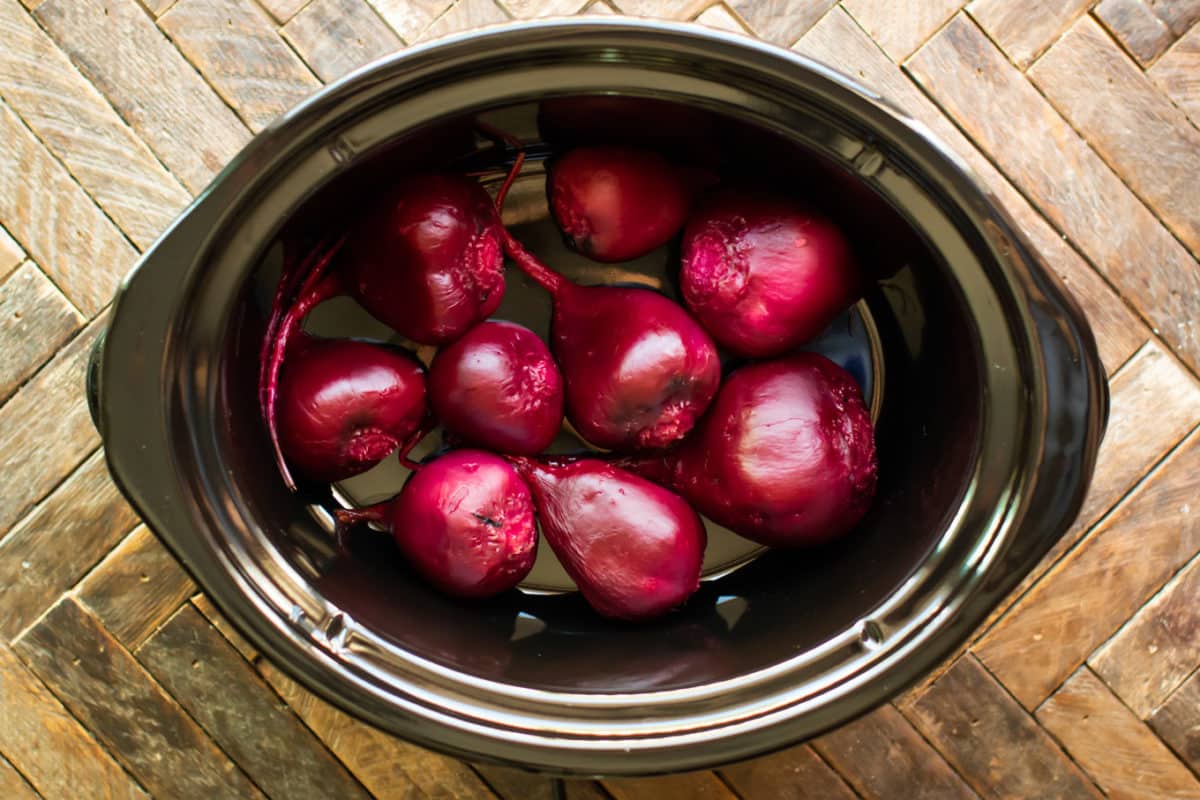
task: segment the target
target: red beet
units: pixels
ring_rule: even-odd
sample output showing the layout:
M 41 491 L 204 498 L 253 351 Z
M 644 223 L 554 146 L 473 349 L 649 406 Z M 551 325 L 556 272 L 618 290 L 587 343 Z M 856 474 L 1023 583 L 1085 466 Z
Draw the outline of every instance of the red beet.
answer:
M 787 199 L 739 192 L 725 192 L 709 200 L 689 218 L 684 232 L 680 281 L 684 301 L 718 343 L 740 355 L 757 359 L 779 355 L 815 337 L 860 296 L 862 283 L 849 246 L 840 230 L 830 220 Z
M 662 448 L 683 437 L 710 404 L 720 382 L 720 364 L 713 340 L 684 309 L 657 292 L 643 288 L 593 286 L 581 288 L 548 269 L 505 230 L 505 248 L 518 266 L 552 294 L 554 301 L 551 346 L 565 377 L 567 414 L 577 431 L 592 444 L 611 449 Z
M 480 450 L 455 450 L 419 466 L 394 500 L 364 509 L 335 512 L 341 530 L 360 521 L 385 522 L 403 554 L 429 582 L 450 595 L 467 598 L 489 597 L 514 587 L 531 571 L 536 555 L 537 531 L 530 489 L 511 464 L 496 456 Z
M 475 445 L 513 454 L 536 454 L 549 446 L 561 427 L 563 416 L 563 380 L 546 344 L 528 328 L 506 321 L 487 321 L 477 325 L 455 342 L 440 349 L 431 365 L 429 379 L 430 403 L 436 416 L 448 430 Z
M 543 534 L 587 602 L 601 615 L 617 619 L 642 620 L 658 616 L 682 604 L 698 587 L 707 533 L 695 511 L 679 496 L 633 474 L 597 459 L 584 459 L 568 462 L 543 462 L 513 456 L 512 460 L 533 491 Z
M 678 448 L 662 456 L 626 459 L 617 463 L 674 489 L 707 517 L 754 541 L 777 547 L 812 545 L 829 541 L 849 531 L 866 513 L 875 491 L 877 471 L 873 426 L 853 377 L 829 360 L 815 353 L 799 353 L 786 358 L 742 367 L 726 379 L 711 409 L 693 435 Z
M 658 153 L 624 147 L 597 146 L 575 148 L 553 162 L 547 177 L 547 193 L 555 220 L 576 250 L 597 261 L 606 262 L 624 261 L 642 256 L 666 243 L 682 229 L 691 201 L 692 192 L 687 177 Z

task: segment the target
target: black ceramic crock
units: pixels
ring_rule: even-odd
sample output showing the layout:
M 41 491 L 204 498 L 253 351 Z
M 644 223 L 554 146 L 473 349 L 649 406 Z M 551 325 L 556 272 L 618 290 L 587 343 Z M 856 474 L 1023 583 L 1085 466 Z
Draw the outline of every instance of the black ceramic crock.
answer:
M 877 96 L 824 66 L 770 46 L 689 26 L 603 19 L 525 24 L 451 38 L 376 62 L 325 89 L 263 131 L 158 241 L 124 282 L 88 375 L 89 398 L 115 481 L 240 632 L 293 677 L 344 709 L 406 738 L 452 754 L 566 774 L 646 774 L 708 767 L 783 747 L 850 720 L 898 693 L 956 648 L 1071 524 L 1087 488 L 1107 416 L 1106 385 L 1092 336 L 1080 311 L 965 168 L 924 129 Z M 532 109 L 543 98 L 581 93 L 651 97 L 700 110 L 736 132 L 719 140 L 727 157 L 783 173 L 842 204 L 841 218 L 865 247 L 877 280 L 860 309 L 875 332 L 873 374 L 882 480 L 874 509 L 850 538 L 819 551 L 768 552 L 728 574 L 711 575 L 687 607 L 654 624 L 635 626 L 599 621 L 575 595 L 514 592 L 487 604 L 450 601 L 425 588 L 395 558 L 384 536 L 359 541 L 351 556 L 338 556 L 305 498 L 288 495 L 277 477 L 256 411 L 253 384 L 262 311 L 254 280 L 283 225 L 353 206 L 355 180 L 380 172 L 387 159 L 422 158 L 430 126 L 496 109 Z

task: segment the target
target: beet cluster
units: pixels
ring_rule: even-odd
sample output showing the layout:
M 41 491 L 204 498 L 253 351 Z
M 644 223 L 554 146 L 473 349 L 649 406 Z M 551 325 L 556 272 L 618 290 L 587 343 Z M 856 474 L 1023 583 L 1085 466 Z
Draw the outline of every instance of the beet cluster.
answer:
M 871 506 L 878 468 L 872 421 L 852 376 L 823 356 L 800 350 L 860 297 L 863 282 L 850 245 L 835 222 L 795 197 L 725 185 L 714 171 L 672 161 L 669 151 L 615 137 L 610 141 L 579 141 L 557 149 L 547 163 L 547 205 L 568 246 L 598 263 L 626 262 L 666 246 L 678 259 L 682 305 L 647 287 L 574 284 L 539 260 L 501 222 L 505 195 L 525 162 L 518 142 L 508 176 L 495 198 L 471 175 L 440 171 L 401 177 L 339 234 L 299 256 L 289 244 L 260 352 L 259 403 L 281 476 L 294 491 L 297 479 L 330 484 L 366 471 L 394 454 L 413 472 L 394 499 L 376 506 L 335 511 L 340 533 L 370 521 L 389 530 L 403 556 L 431 585 L 453 596 L 482 599 L 515 588 L 534 566 L 539 529 L 591 608 L 607 618 L 651 619 L 682 605 L 699 586 L 706 542 L 704 517 L 764 546 L 791 548 L 824 543 L 850 532 Z M 438 347 L 428 368 L 409 351 L 387 343 L 313 338 L 301 325 L 316 305 L 346 295 L 411 342 Z M 553 307 L 548 342 L 521 324 L 490 318 L 502 303 L 506 257 L 548 293 Z M 597 451 L 578 456 L 546 455 L 565 422 Z M 571 102 L 559 99 L 542 114 L 552 144 L 571 125 Z M 437 426 L 452 448 L 419 464 L 409 460 L 410 451 Z M 586 98 L 578 106 L 580 120 L 601 114 Z M 605 119 L 621 108 L 605 105 Z

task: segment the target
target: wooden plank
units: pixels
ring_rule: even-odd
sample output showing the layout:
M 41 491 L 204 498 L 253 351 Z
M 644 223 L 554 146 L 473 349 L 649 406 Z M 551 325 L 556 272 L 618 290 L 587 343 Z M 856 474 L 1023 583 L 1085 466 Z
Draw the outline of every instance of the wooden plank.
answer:
M 1200 269 L 1194 259 L 1025 78 L 1008 63 L 978 27 L 959 14 L 908 61 L 908 69 L 1058 228 L 1068 235 L 1084 253 L 1155 326 L 1157 331 L 1195 368 L 1200 362 Z M 963 80 L 963 75 L 974 75 L 976 80 Z
M 259 5 L 269 12 L 280 25 L 287 23 L 290 19 L 310 2 L 310 0 L 258 0 Z
M 968 655 L 961 659 L 907 708 L 909 718 L 920 731 L 949 761 L 982 798 L 1098 798 L 1102 796 L 1048 735 L 983 667 L 974 657 Z
M 968 12 L 1018 67 L 1024 69 L 1033 61 L 1075 20 L 1087 10 L 1094 0 L 975 0 L 967 6 Z
M 0 536 L 36 502 L 46 495 L 81 463 L 99 443 L 99 437 L 92 424 L 83 391 L 83 378 L 92 343 L 106 322 L 102 316 L 83 330 L 8 401 L 0 409 L 0 474 L 5 478 L 0 484 Z
M 0 644 L 0 750 L 46 800 L 79 798 L 81 787 L 86 787 L 90 797 L 115 798 L 148 798 L 141 789 L 48 690 L 20 661 L 6 645 Z
M 712 4 L 715 0 L 610 0 L 619 12 L 631 16 L 651 18 L 685 20 L 692 19 L 707 7 Z
M 1200 776 L 1200 672 L 1195 672 L 1184 685 L 1169 698 L 1167 702 L 1152 715 L 1148 721 L 1151 727 L 1191 768 L 1194 773 Z
M 1144 4 L 1143 0 L 1103 0 L 1094 9 L 1095 16 L 1122 45 L 1143 66 L 1149 64 L 1161 55 L 1174 41 L 1174 37 L 1167 25 Z
M 1200 664 L 1200 560 L 1195 559 L 1148 603 L 1110 640 L 1088 659 L 1089 664 L 1123 702 L 1142 719 L 1148 717 Z
M 721 768 L 718 774 L 742 797 L 757 800 L 854 800 L 857 796 L 837 773 L 830 767 L 806 744 L 753 760 Z
M 219 797 L 260 798 L 264 797 L 101 624 L 71 598 L 64 599 L 15 642 L 15 649 L 64 703 L 153 795 L 181 800 Z
M 748 31 L 743 22 L 738 18 L 723 5 L 714 5 L 703 12 L 694 20 L 698 23 L 717 29 L 744 35 L 748 35 Z
M 7 231 L 0 227 L 0 278 L 7 277 L 13 269 L 23 262 L 25 258 L 25 253 L 18 243 L 14 241 Z
M 894 62 L 901 63 L 963 6 L 965 0 L 843 0 L 842 5 Z
M 191 598 L 191 603 L 208 621 L 214 628 L 226 638 L 229 642 L 247 661 L 252 663 L 259 658 L 259 653 L 232 625 L 218 610 L 209 598 L 203 594 L 198 594 Z
M 143 249 L 155 240 L 192 197 L 158 161 L 144 142 L 131 131 L 95 87 L 87 81 L 54 43 L 13 0 L 1 0 L 0 5 L 0 39 L 7 45 L 0 50 L 0 93 L 79 182 L 138 247 Z
M 112 222 L 79 186 L 62 165 L 34 135 L 7 104 L 0 100 L 0 221 L 27 249 L 33 258 L 76 306 L 88 316 L 96 314 L 110 299 L 120 279 L 135 261 L 136 252 Z
M 1152 798 L 1159 800 L 1200 798 L 1200 783 L 1149 729 L 1140 721 L 1106 688 L 1101 680 L 1084 666 L 1037 711 L 1037 720 L 1063 743 L 1069 753 L 1092 777 L 1113 800 Z
M 444 14 L 438 18 L 418 36 L 418 40 L 423 41 L 459 33 L 489 25 L 511 22 L 509 15 L 493 0 L 460 0 Z
M 603 785 L 615 800 L 662 800 L 662 798 L 690 798 L 694 800 L 736 800 L 736 796 L 711 772 L 703 771 L 649 778 L 629 779 L 625 778 L 604 780 Z
M 1177 236 L 1195 253 L 1200 253 L 1200 184 L 1193 177 L 1200 174 L 1200 130 L 1192 126 L 1184 113 L 1163 96 L 1133 61 L 1121 52 L 1093 19 L 1085 16 L 1028 71 L 1029 76 L 1055 106 Z
M 0 755 L 0 796 L 10 800 L 39 800 L 39 796 L 25 779 L 4 757 Z
M 332 81 L 360 66 L 403 47 L 403 42 L 363 0 L 315 0 L 280 30 L 284 37 L 323 81 Z
M 1102 360 L 1110 373 L 1127 360 L 1148 338 L 1149 332 L 1091 266 L 1063 240 L 1061 236 L 962 133 L 873 42 L 844 10 L 837 8 L 825 16 L 795 47 L 801 53 L 835 66 L 880 92 L 930 128 L 969 165 L 986 188 L 994 194 L 1045 262 L 1072 292 L 1089 318 L 1096 336 Z
M 0 351 L 4 356 L 0 361 L 0 404 L 4 401 L 57 350 L 60 345 L 84 323 L 84 319 L 54 285 L 32 263 L 28 262 L 0 282 Z
M 1181 36 L 1188 32 L 1196 23 L 1200 22 L 1200 0 L 1146 0 L 1149 6 L 1168 26 L 1176 36 Z
M 799 3 L 788 0 L 728 0 L 727 4 L 746 24 L 750 31 L 761 38 L 782 46 L 791 46 L 825 15 L 836 4 L 836 0 L 815 0 Z
M 270 18 L 250 0 L 179 0 L 159 21 L 159 27 L 168 34 L 179 49 L 199 70 L 222 98 L 236 110 L 251 130 L 257 132 L 319 88 L 320 83 L 294 52 L 283 42 Z
M 606 16 L 612 16 L 618 14 L 615 10 L 603 0 L 596 0 L 583 12 L 585 15 Z
M 529 19 L 553 16 L 565 16 L 577 14 L 587 5 L 588 0 L 501 0 L 501 3 L 515 19 Z
M 437 800 L 495 800 L 496 796 L 466 764 L 434 753 L 391 736 L 344 713 L 305 689 L 267 661 L 258 663 L 260 673 L 307 725 L 376 797 L 406 797 L 413 785 L 430 798 Z
M 143 525 L 138 527 L 97 566 L 81 583 L 78 590 L 79 599 L 127 649 L 133 650 L 196 591 L 189 576 L 149 529 Z
M 844 726 L 813 741 L 812 746 L 866 800 L 889 800 L 902 797 L 910 800 L 960 798 L 973 798 L 977 796 L 953 770 L 938 752 L 934 750 L 893 706 L 886 705 Z
M 158 17 L 172 6 L 176 0 L 139 0 L 142 6 L 154 16 Z
M 1178 106 L 1186 112 L 1195 124 L 1200 125 L 1200 26 L 1196 26 L 1179 40 L 1147 73 L 1171 98 Z
M 306 728 L 227 641 L 189 603 L 138 648 L 137 657 L 177 701 L 269 796 L 298 800 L 332 798 L 369 798 L 366 792 Z
M 1067 554 L 1006 614 L 975 648 L 984 664 L 1027 709 L 1033 709 L 1200 549 L 1200 513 L 1194 513 L 1190 503 L 1195 501 L 1195 476 L 1200 468 L 1200 432 L 1192 436 L 1073 551 Z
M 553 777 L 517 769 L 480 764 L 474 767 L 496 794 L 504 800 L 560 800 L 564 795 L 557 794 L 556 781 Z M 576 779 L 565 779 L 562 789 L 566 797 L 575 800 L 609 800 L 609 797 L 595 781 Z
M 46 0 L 35 12 L 35 17 L 87 78 L 91 81 L 144 141 L 193 194 L 199 193 L 250 138 L 247 129 L 133 0 Z
M 16 526 L 0 543 L 0 606 L 5 610 L 0 616 L 0 640 L 9 641 L 31 624 L 90 569 L 137 524 L 138 516 L 125 501 L 110 478 L 102 450 L 97 450 L 39 506 Z
M 366 0 L 393 30 L 406 42 L 411 43 L 415 42 L 434 20 L 438 18 L 453 4 L 454 0 Z

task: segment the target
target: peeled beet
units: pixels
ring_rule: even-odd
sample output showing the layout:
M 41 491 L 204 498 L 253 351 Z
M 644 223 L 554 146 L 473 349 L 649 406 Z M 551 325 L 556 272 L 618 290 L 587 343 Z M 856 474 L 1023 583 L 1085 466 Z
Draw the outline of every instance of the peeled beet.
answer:
M 429 381 L 430 403 L 436 416 L 448 430 L 472 444 L 512 454 L 536 454 L 549 446 L 561 428 L 564 404 L 562 376 L 546 344 L 528 328 L 506 321 L 485 321 L 470 329 L 463 337 L 439 350 L 430 367 Z
M 542 533 L 590 606 L 605 617 L 628 620 L 643 620 L 658 616 L 682 604 L 698 588 L 706 540 L 705 530 L 695 511 L 680 496 L 609 463 L 590 458 L 561 463 L 515 457 L 511 459 L 534 492 Z
M 278 412 L 279 445 L 287 462 L 312 480 L 333 482 L 365 472 L 403 444 L 419 428 L 426 411 L 426 382 L 423 366 L 405 351 L 377 344 L 351 340 L 321 340 L 304 338 L 294 349 L 279 381 Z
M 709 199 L 688 219 L 683 238 L 680 284 L 684 301 L 716 341 L 741 357 L 762 358 L 780 355 L 817 336 L 861 295 L 861 278 L 845 236 L 829 219 L 790 200 L 767 195 L 728 191 Z
M 691 189 L 683 173 L 657 153 L 625 147 L 596 146 L 575 148 L 552 162 L 547 178 L 547 192 L 555 221 L 577 251 L 597 261 L 606 262 L 624 261 L 642 256 L 666 243 L 682 228 L 691 202 Z
M 849 531 L 865 514 L 873 498 L 878 474 L 872 422 L 857 385 L 847 372 L 821 355 L 806 352 L 737 369 L 723 384 L 712 407 L 694 433 L 681 446 L 663 456 L 626 459 L 617 463 L 674 489 L 710 519 L 751 540 L 777 547 L 814 545 L 832 540 Z

